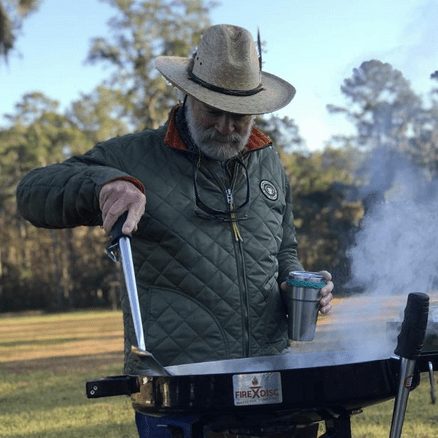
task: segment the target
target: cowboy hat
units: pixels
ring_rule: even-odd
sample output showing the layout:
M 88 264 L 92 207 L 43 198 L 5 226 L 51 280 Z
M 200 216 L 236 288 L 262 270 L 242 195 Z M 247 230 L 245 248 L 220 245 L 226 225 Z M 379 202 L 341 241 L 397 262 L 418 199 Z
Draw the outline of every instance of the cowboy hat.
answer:
M 261 71 L 260 64 L 255 45 L 251 35 L 245 28 L 229 25 L 214 25 L 204 32 L 197 51 L 192 58 L 165 56 L 158 56 L 155 61 L 155 66 L 168 81 L 181 90 L 206 104 L 223 111 L 239 114 L 261 114 L 273 112 L 287 105 L 295 95 L 295 88 L 290 84 L 277 76 Z

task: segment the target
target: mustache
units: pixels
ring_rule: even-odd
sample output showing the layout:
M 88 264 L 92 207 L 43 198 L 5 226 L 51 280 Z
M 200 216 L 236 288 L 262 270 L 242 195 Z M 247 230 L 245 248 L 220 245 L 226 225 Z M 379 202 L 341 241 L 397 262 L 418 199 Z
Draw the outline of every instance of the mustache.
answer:
M 201 141 L 205 141 L 206 142 L 210 141 L 222 143 L 227 144 L 225 143 L 232 144 L 239 143 L 242 139 L 240 135 L 239 134 L 223 135 L 217 132 L 216 130 L 212 129 L 208 129 L 201 133 L 200 138 Z

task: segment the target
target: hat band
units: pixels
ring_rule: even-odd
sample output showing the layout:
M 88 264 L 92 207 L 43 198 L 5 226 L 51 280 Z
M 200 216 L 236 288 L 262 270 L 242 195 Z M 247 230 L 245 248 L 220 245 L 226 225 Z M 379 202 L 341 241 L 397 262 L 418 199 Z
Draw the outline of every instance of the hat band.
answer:
M 237 96 L 251 96 L 256 94 L 263 90 L 263 85 L 261 82 L 256 88 L 249 90 L 237 90 L 222 88 L 206 82 L 201 79 L 195 75 L 192 71 L 188 71 L 188 79 L 200 85 L 213 91 L 228 95 Z

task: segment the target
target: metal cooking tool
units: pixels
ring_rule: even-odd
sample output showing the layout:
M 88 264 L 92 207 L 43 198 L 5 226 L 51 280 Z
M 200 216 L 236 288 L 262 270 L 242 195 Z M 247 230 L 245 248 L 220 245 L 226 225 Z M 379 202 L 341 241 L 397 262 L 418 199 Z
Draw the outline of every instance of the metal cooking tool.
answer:
M 119 257 L 123 268 L 124 275 L 131 311 L 137 342 L 137 346 L 132 346 L 130 351 L 142 357 L 142 364 L 148 369 L 144 371 L 146 375 L 159 375 L 163 376 L 169 374 L 150 352 L 146 350 L 143 327 L 137 289 L 130 242 L 131 236 L 122 234 L 122 229 L 127 217 L 127 212 L 119 217 L 112 230 L 111 235 L 111 244 L 107 249 L 107 253 L 114 262 L 118 260 L 116 250 L 118 250 Z

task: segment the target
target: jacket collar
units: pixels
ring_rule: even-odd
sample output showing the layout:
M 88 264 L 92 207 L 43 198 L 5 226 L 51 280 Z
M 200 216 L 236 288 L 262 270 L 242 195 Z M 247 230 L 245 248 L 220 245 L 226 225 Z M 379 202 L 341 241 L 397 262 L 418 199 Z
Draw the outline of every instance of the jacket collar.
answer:
M 183 150 L 191 150 L 190 145 L 188 148 L 188 144 L 191 141 L 188 133 L 184 133 L 184 128 L 180 127 L 177 118 L 179 110 L 183 108 L 181 103 L 172 109 L 169 119 L 165 139 L 165 143 L 172 148 Z M 252 131 L 248 142 L 243 153 L 261 149 L 272 144 L 272 140 L 255 126 Z

